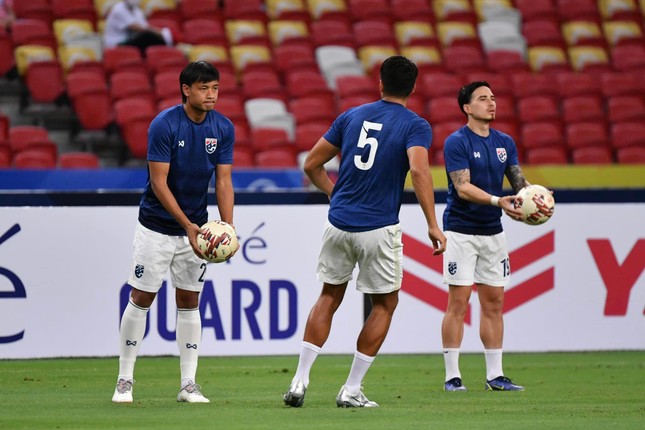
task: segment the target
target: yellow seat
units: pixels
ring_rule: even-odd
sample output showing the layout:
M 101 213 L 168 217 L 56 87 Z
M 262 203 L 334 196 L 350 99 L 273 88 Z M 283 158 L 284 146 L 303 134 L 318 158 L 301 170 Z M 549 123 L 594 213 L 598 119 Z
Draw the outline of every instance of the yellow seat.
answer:
M 321 18 L 324 14 L 329 13 L 343 13 L 347 11 L 347 6 L 344 0 L 307 0 L 307 5 L 310 15 L 313 20 L 317 20 Z
M 231 57 L 235 70 L 239 73 L 243 71 L 249 64 L 256 63 L 271 63 L 272 59 L 270 51 L 267 47 L 258 45 L 237 45 L 231 47 L 230 50 Z
M 59 45 L 64 45 L 95 35 L 94 29 L 91 21 L 87 20 L 69 19 L 58 19 L 53 22 L 53 27 L 56 38 Z
M 394 29 L 395 35 L 400 46 L 405 46 L 417 39 L 433 39 L 435 36 L 432 26 L 429 22 L 411 21 L 402 21 L 394 23 Z
M 497 12 L 502 11 L 510 11 L 514 9 L 513 3 L 509 0 L 474 0 L 474 9 L 476 13 L 479 20 L 484 22 L 491 15 Z
M 611 20 L 617 15 L 639 15 L 639 7 L 635 0 L 598 0 L 598 5 L 601 16 L 604 20 Z
M 568 50 L 571 65 L 575 71 L 583 71 L 586 67 L 596 65 L 609 65 L 609 58 L 607 52 L 603 48 L 595 46 L 572 46 Z
M 141 0 L 140 8 L 145 12 L 146 16 L 150 16 L 154 12 L 160 10 L 173 10 L 177 9 L 177 0 Z
M 94 49 L 86 46 L 78 45 L 64 45 L 59 47 L 58 53 L 61 64 L 65 72 L 69 71 L 76 62 L 93 61 L 99 61 L 100 59 L 97 55 Z
M 415 63 L 419 67 L 426 65 L 439 65 L 442 63 L 442 59 L 441 54 L 438 49 L 433 47 L 417 46 L 407 46 L 401 48 L 401 55 L 405 56 Z
M 603 29 L 607 42 L 612 46 L 617 45 L 622 39 L 638 39 L 643 37 L 641 28 L 635 21 L 605 21 L 603 24 Z
M 14 52 L 17 70 L 20 76 L 24 76 L 25 73 L 29 64 L 33 62 L 55 60 L 56 56 L 53 50 L 49 47 L 38 45 L 23 45 L 15 48 Z
M 266 29 L 263 22 L 256 20 L 227 20 L 225 23 L 225 28 L 228 40 L 231 45 L 235 45 L 241 43 L 245 38 L 266 37 Z
M 478 39 L 478 35 L 475 27 L 471 23 L 455 21 L 445 21 L 437 23 L 437 31 L 440 42 L 444 46 L 449 46 L 459 39 Z
M 286 12 L 307 12 L 305 5 L 303 0 L 266 0 L 265 4 L 268 17 L 272 20 L 279 19 L 280 15 Z
M 460 13 L 468 13 L 473 12 L 472 6 L 469 0 L 433 0 L 432 4 L 437 21 L 443 21 L 449 18 L 451 14 Z
M 570 21 L 562 24 L 562 33 L 566 43 L 570 46 L 574 46 L 579 44 L 582 42 L 592 40 L 597 41 L 603 39 L 602 31 L 598 23 L 591 21 Z
M 280 45 L 286 40 L 292 38 L 307 38 L 309 35 L 307 24 L 302 21 L 280 20 L 273 20 L 268 23 L 268 29 L 270 38 L 273 45 Z
M 366 72 L 369 73 L 376 67 L 380 67 L 381 63 L 390 56 L 397 55 L 396 49 L 390 46 L 370 45 L 369 45 L 358 48 L 358 56 Z
M 552 65 L 568 65 L 568 61 L 566 53 L 562 48 L 549 46 L 537 46 L 528 48 L 528 57 L 530 66 L 533 71 L 538 72 L 547 66 Z
M 192 45 L 189 49 L 188 47 L 186 54 L 190 62 L 203 61 L 214 63 L 228 62 L 229 58 L 227 49 L 221 46 L 207 45 Z

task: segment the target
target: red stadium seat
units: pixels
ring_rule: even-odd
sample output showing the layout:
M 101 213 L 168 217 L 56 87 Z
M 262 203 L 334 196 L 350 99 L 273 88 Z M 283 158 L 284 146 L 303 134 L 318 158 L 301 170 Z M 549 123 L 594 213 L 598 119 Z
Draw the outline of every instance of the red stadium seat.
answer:
M 293 145 L 289 140 L 288 134 L 285 129 L 258 127 L 251 130 L 251 145 L 255 151 L 260 151 L 279 148 L 287 148 L 292 149 Z
M 339 20 L 326 19 L 322 20 L 312 21 L 310 34 L 312 42 L 316 47 L 330 45 L 336 45 L 354 48 L 356 47 L 356 43 L 352 29 L 348 22 L 344 20 Z
M 605 112 L 600 99 L 594 96 L 575 96 L 562 99 L 562 105 L 563 119 L 565 123 L 569 123 L 591 121 L 605 122 Z
M 148 68 L 152 74 L 167 70 L 180 70 L 188 64 L 188 61 L 184 53 L 178 47 L 159 45 L 149 46 L 146 50 L 146 57 L 145 61 Z
M 292 99 L 288 103 L 288 110 L 295 116 L 296 126 L 313 122 L 317 123 L 321 122 L 329 124 L 335 119 L 336 116 L 335 103 L 327 97 L 319 97 L 315 95 Z
M 296 98 L 313 95 L 327 97 L 334 101 L 334 94 L 329 88 L 326 81 L 320 72 L 308 71 L 297 71 L 286 74 L 286 79 L 287 93 L 290 98 Z
M 600 76 L 600 81 L 602 93 L 606 97 L 610 97 L 622 95 L 634 95 L 636 90 L 638 93 L 639 83 L 639 78 L 632 74 L 628 73 L 605 73 Z
M 55 50 L 57 49 L 58 45 L 52 29 L 51 25 L 44 21 L 37 19 L 18 19 L 12 23 L 11 32 L 14 46 L 29 45 L 40 45 L 49 47 Z
M 433 124 L 432 129 L 433 135 L 431 147 L 433 152 L 442 151 L 446 140 L 450 135 L 465 125 L 465 116 L 463 121 L 451 121 Z
M 459 74 L 463 74 L 466 70 L 470 73 L 479 71 L 480 72 L 487 72 L 489 69 L 485 58 L 482 51 L 479 47 L 466 45 L 454 45 L 444 47 L 442 54 L 443 60 L 443 65 L 446 70 L 452 73 Z
M 645 146 L 629 146 L 631 147 L 617 148 L 616 153 L 617 162 L 621 164 L 645 164 Z
M 331 123 L 319 122 L 317 123 L 313 122 L 311 123 L 301 124 L 296 127 L 295 146 L 298 152 L 306 151 L 310 150 L 329 129 Z
M 65 88 L 63 78 L 63 71 L 58 61 L 39 61 L 29 63 L 25 76 L 25 83 L 31 98 L 34 102 L 41 103 L 52 103 L 57 101 L 65 92 Z
M 117 71 L 126 71 L 147 72 L 147 69 L 139 49 L 133 46 L 128 46 L 124 45 L 105 49 L 103 53 L 103 63 L 106 73 L 110 75 Z
M 0 114 L 0 141 L 4 141 L 9 139 L 10 121 L 9 117 L 1 113 Z
M 297 159 L 293 150 L 281 148 L 274 149 L 269 149 L 255 153 L 255 164 L 257 167 L 272 168 L 293 168 L 297 167 Z
M 513 73 L 522 72 L 529 72 L 530 68 L 528 63 L 520 53 L 516 51 L 502 50 L 491 50 L 486 53 L 486 60 L 487 68 L 492 72 L 509 75 Z
M 22 19 L 32 19 L 39 20 L 51 25 L 53 18 L 51 3 L 49 0 L 43 0 L 23 1 L 13 1 L 13 10 L 17 18 Z
M 221 96 L 219 97 L 215 107 L 215 110 L 221 113 L 231 120 L 234 124 L 239 121 L 246 120 L 245 117 L 244 107 L 241 95 L 231 94 L 226 96 Z
M 613 148 L 637 147 L 645 147 L 645 123 L 640 121 L 638 122 L 622 122 L 613 124 L 610 128 L 611 144 Z
M 405 21 L 412 21 L 417 20 L 421 22 L 427 22 L 431 23 L 435 21 L 434 12 L 427 0 L 390 0 L 392 18 L 394 22 Z
M 527 123 L 531 122 L 552 121 L 556 121 L 560 120 L 559 108 L 554 98 L 549 96 L 540 96 L 537 95 L 520 98 L 517 102 L 519 120 Z
M 215 1 L 193 0 L 182 0 L 179 3 L 179 8 L 184 22 L 193 19 L 207 19 L 215 21 L 222 21 L 223 13 L 219 6 L 219 2 Z
M 609 164 L 613 163 L 613 156 L 609 147 L 605 146 L 592 146 L 590 147 L 584 147 L 573 149 L 571 152 L 571 156 L 573 164 Z
M 597 22 L 601 22 L 602 20 L 596 0 L 559 0 L 555 2 L 558 14 L 561 21 L 585 20 L 589 20 Z M 532 0 L 524 0 L 528 2 Z
M 13 48 L 13 41 L 10 35 L 6 33 L 0 32 L 0 77 L 5 76 L 9 72 L 15 67 L 15 58 Z
M 225 30 L 222 22 L 210 19 L 200 18 L 193 18 L 182 22 L 182 30 L 184 37 L 184 42 L 193 45 L 198 45 L 202 44 L 207 45 L 228 46 L 228 42 Z M 203 1 L 200 3 L 209 3 Z
M 389 23 L 391 14 L 389 0 L 345 0 L 349 13 L 350 19 L 355 22 L 369 20 L 380 20 Z
M 521 140 L 523 148 L 528 149 L 542 148 L 552 146 L 556 146 L 565 148 L 565 141 L 563 135 L 562 128 L 559 122 L 539 122 L 524 124 L 521 128 Z
M 153 90 L 158 102 L 163 99 L 174 98 L 180 100 L 179 80 L 178 76 L 175 72 L 171 72 L 161 72 L 154 75 L 154 86 Z
M 236 144 L 233 151 L 233 163 L 235 168 L 254 167 L 254 150 L 247 146 L 238 147 Z
M 266 70 L 267 71 L 258 70 L 254 71 L 246 71 L 242 74 L 241 79 L 242 90 L 245 98 L 277 98 L 286 101 L 286 92 L 281 83 L 277 72 Z
M 568 164 L 568 156 L 566 148 L 562 146 L 552 146 L 550 147 L 539 147 L 526 150 L 524 159 L 527 164 L 534 165 L 557 165 Z
M 338 100 L 337 107 L 337 111 L 341 113 L 353 107 L 356 107 L 363 104 L 374 102 L 378 100 L 373 97 L 364 95 L 359 95 L 355 96 L 351 96 L 343 98 Z
M 51 154 L 51 152 L 46 150 L 30 149 L 15 154 L 13 158 L 13 166 L 17 169 L 51 169 L 56 167 L 56 157 Z
M 382 45 L 391 46 L 396 48 L 398 45 L 391 23 L 389 21 L 377 20 L 361 20 L 353 22 L 352 29 L 357 47 L 372 45 Z
M 540 20 L 557 21 L 558 17 L 557 10 L 552 0 L 515 0 L 514 4 L 521 14 L 522 18 L 525 23 Z
M 558 88 L 553 85 L 553 78 L 546 74 L 520 73 L 512 74 L 511 79 L 515 96 L 521 98 L 531 96 L 558 96 Z
M 464 121 L 465 117 L 459 108 L 456 97 L 438 97 L 429 99 L 426 110 L 426 119 L 432 124 L 451 121 Z
M 58 161 L 58 166 L 63 169 L 96 169 L 100 167 L 100 159 L 96 154 L 89 152 L 69 152 L 60 154 Z
M 135 72 L 124 71 L 122 72 L 116 72 L 111 75 L 109 81 L 110 93 L 114 101 L 132 97 L 144 97 L 152 101 L 155 97 L 151 84 L 149 76 L 146 74 Z
M 524 36 L 529 47 L 536 46 L 545 46 L 558 47 L 563 49 L 566 48 L 566 43 L 562 36 L 559 22 L 554 19 L 536 19 L 534 20 L 526 20 L 522 25 L 522 35 Z
M 352 96 L 358 96 L 363 95 L 378 98 L 379 94 L 378 89 L 373 80 L 369 76 L 347 75 L 343 75 L 336 78 L 336 93 L 340 98 L 344 98 Z
M 596 75 L 585 73 L 572 72 L 568 73 L 561 73 L 556 76 L 558 93 L 561 98 L 565 98 L 577 96 L 593 96 L 602 97 L 602 93 L 600 87 L 600 80 Z
M 609 121 L 613 123 L 619 122 L 636 121 L 645 122 L 645 102 L 641 96 L 631 96 L 627 95 L 625 96 L 616 96 L 607 98 L 607 108 Z
M 566 140 L 568 148 L 573 149 L 582 147 L 597 146 L 609 146 L 609 141 L 607 129 L 604 123 L 592 122 L 584 122 L 580 123 L 568 124 L 565 129 Z
M 273 57 L 278 71 L 285 76 L 289 71 L 305 70 L 318 72 L 318 65 L 315 58 L 313 48 L 310 44 L 297 44 L 282 44 L 273 48 Z
M 429 98 L 433 98 L 447 96 L 453 97 L 455 106 L 457 105 L 456 96 L 461 86 L 466 83 L 461 78 L 449 73 L 429 73 L 419 77 L 422 81 L 417 83 L 417 90 Z

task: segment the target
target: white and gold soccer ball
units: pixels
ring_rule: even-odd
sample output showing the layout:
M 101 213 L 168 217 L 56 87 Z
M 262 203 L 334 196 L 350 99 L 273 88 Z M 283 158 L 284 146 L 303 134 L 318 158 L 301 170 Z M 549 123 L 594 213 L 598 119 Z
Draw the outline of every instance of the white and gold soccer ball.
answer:
M 209 221 L 200 227 L 206 232 L 197 235 L 197 243 L 204 256 L 207 261 L 215 263 L 220 263 L 228 260 L 239 250 L 238 238 L 234 229 L 231 225 L 223 221 L 217 220 Z
M 521 189 L 516 195 L 514 202 L 514 207 L 523 211 L 523 222 L 530 225 L 539 225 L 548 221 L 553 214 L 555 204 L 555 200 L 549 190 L 540 185 L 530 185 Z

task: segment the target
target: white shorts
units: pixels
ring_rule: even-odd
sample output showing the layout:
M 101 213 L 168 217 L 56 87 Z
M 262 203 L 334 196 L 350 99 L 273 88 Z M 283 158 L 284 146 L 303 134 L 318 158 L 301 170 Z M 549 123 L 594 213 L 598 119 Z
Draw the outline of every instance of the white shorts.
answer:
M 162 282 L 169 270 L 173 287 L 184 290 L 201 292 L 203 288 L 207 262 L 196 256 L 191 247 L 186 236 L 172 236 L 159 233 L 151 230 L 138 223 L 135 232 L 133 244 L 134 251 L 132 269 L 128 283 L 133 287 L 146 292 L 157 293 L 161 287 Z
M 402 232 L 399 224 L 389 226 L 365 232 L 347 232 L 339 229 L 327 222 L 324 229 L 323 243 L 319 258 L 317 269 L 318 281 L 334 285 L 342 284 L 352 279 L 352 273 L 357 263 L 359 270 L 356 287 L 358 291 L 369 294 L 386 294 L 400 289 L 403 275 L 402 264 L 403 255 Z
M 510 283 L 510 264 L 505 235 L 503 232 L 492 236 L 463 234 L 450 231 L 445 232 L 448 245 L 443 256 L 443 267 L 444 283 L 449 285 L 464 286 L 470 286 L 476 283 L 492 286 L 503 287 Z

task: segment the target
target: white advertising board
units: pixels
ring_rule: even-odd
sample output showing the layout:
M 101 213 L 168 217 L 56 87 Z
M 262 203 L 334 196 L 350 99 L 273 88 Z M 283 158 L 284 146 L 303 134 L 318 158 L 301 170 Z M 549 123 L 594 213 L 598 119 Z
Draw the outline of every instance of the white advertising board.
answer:
M 504 223 L 511 255 L 512 282 L 505 295 L 505 351 L 553 351 L 623 349 L 645 349 L 645 226 L 645 204 L 559 204 L 554 218 L 545 225 L 533 227 L 510 221 Z M 0 209 L 0 359 L 71 356 L 117 356 L 119 316 L 127 298 L 133 234 L 137 216 L 137 207 L 4 207 Z M 323 205 L 236 206 L 235 222 L 243 248 L 229 263 L 208 265 L 204 292 L 201 298 L 203 337 L 200 352 L 202 356 L 297 354 L 308 313 L 321 289 L 314 273 L 327 206 Z M 441 278 L 441 257 L 432 257 L 421 211 L 417 205 L 404 205 L 400 213 L 404 234 L 404 286 L 390 332 L 381 352 L 386 353 L 435 353 L 441 350 L 440 326 L 448 290 Z M 150 310 L 148 331 L 140 350 L 141 355 L 176 355 L 174 294 L 169 280 Z M 363 321 L 363 299 L 351 282 L 344 302 L 336 316 L 324 353 L 352 353 Z M 476 296 L 472 295 L 462 351 L 482 351 L 478 335 L 479 309 Z M 442 214 L 443 205 L 437 205 L 437 213 Z

